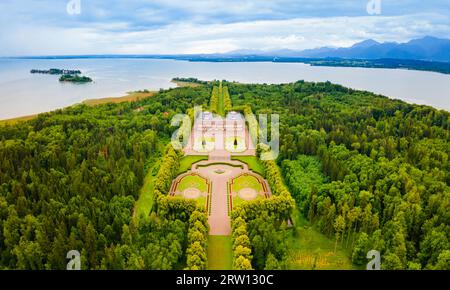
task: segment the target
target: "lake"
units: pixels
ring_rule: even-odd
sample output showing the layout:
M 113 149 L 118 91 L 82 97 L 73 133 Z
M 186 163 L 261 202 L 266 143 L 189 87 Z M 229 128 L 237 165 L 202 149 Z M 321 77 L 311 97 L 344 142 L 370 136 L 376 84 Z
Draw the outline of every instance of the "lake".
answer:
M 245 62 L 224 63 L 202 62 L 191 62 L 172 60 L 142 59 L 80 59 L 60 60 L 0 59 L 0 120 L 49 111 L 79 103 L 86 99 L 124 96 L 127 92 L 146 89 L 151 90 L 164 89 L 177 86 L 169 81 L 175 77 L 193 77 L 204 80 L 224 79 L 246 83 L 286 83 L 301 80 L 318 82 L 328 81 L 356 89 L 369 91 L 411 103 L 424 104 L 450 111 L 450 76 L 432 72 L 384 69 L 324 67 L 314 67 L 304 64 L 295 63 Z M 49 68 L 72 69 L 79 69 L 86 75 L 92 78 L 95 82 L 87 84 L 59 83 L 57 75 L 30 74 L 30 69 L 51 69 Z

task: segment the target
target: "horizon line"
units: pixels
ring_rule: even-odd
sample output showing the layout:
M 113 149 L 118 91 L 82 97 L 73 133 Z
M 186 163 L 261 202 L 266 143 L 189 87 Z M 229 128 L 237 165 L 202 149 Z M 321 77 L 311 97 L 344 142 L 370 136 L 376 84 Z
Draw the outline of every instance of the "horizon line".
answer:
M 401 42 L 391 41 L 393 42 L 380 42 L 371 38 L 356 42 L 352 46 L 344 47 L 325 46 L 298 50 L 285 48 L 269 49 L 269 50 L 250 48 L 244 48 L 232 50 L 225 52 L 181 53 L 162 54 L 158 53 L 133 53 L 129 54 L 125 53 L 111 53 L 79 54 L 61 54 L 39 55 L 0 56 L 0 59 L 17 59 L 50 58 L 64 58 L 95 57 L 116 57 L 120 56 L 131 57 L 172 57 L 195 56 L 200 56 L 223 55 L 235 53 L 239 53 L 239 51 L 251 51 L 267 53 L 285 50 L 296 52 L 300 52 L 324 48 L 331 48 L 335 49 L 344 48 L 350 48 L 355 45 L 364 42 L 372 40 L 380 44 L 394 43 L 399 44 L 405 44 L 415 40 L 419 40 L 427 38 L 433 38 L 443 40 L 450 40 L 450 38 L 445 38 L 428 35 L 416 38 L 412 38 L 407 41 Z M 241 56 L 261 56 L 254 53 L 242 53 Z

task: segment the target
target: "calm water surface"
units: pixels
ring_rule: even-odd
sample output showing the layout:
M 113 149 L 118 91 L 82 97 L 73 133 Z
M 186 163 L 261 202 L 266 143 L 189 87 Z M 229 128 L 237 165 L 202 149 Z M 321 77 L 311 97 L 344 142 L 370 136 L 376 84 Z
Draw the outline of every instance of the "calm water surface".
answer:
M 0 59 L 0 119 L 4 119 L 44 112 L 72 105 L 87 99 L 122 96 L 131 91 L 147 89 L 152 90 L 164 89 L 176 86 L 169 81 L 175 77 L 194 77 L 204 80 L 223 79 L 248 83 L 287 83 L 299 80 L 312 81 L 329 81 L 356 89 L 365 90 L 413 103 L 425 104 L 450 111 L 450 75 L 418 71 L 379 69 L 324 67 L 312 67 L 304 64 L 276 63 L 222 63 L 190 62 L 171 60 L 133 59 L 86 59 L 64 60 L 32 60 Z M 86 75 L 92 78 L 95 82 L 88 84 L 59 83 L 58 76 L 30 74 L 30 69 L 51 69 L 49 68 L 72 69 L 79 69 Z

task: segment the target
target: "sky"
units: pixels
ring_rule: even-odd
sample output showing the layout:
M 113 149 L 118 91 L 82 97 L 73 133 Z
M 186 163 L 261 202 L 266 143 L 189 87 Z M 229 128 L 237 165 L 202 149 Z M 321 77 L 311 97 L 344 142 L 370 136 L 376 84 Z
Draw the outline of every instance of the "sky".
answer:
M 367 39 L 374 39 L 381 42 L 390 41 L 404 42 L 427 35 L 450 39 L 450 0 L 239 0 L 77 0 L 0 0 L 0 56 L 106 54 L 178 54 L 221 53 L 238 50 L 272 50 L 285 49 L 300 50 L 327 46 L 345 47 Z

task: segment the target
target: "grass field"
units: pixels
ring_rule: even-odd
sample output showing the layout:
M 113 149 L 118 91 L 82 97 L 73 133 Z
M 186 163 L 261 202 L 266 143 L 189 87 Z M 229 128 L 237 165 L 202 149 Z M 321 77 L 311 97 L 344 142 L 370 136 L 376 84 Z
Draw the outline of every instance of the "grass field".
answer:
M 26 116 L 10 119 L 4 120 L 0 120 L 0 126 L 5 125 L 14 125 L 20 122 L 31 120 L 37 117 L 37 113 L 36 115 L 32 115 Z
M 184 177 L 180 182 L 177 188 L 178 191 L 182 192 L 187 189 L 190 188 L 195 188 L 201 191 L 202 192 L 207 192 L 208 190 L 207 181 L 203 178 L 197 175 L 191 175 Z
M 245 188 L 251 188 L 259 192 L 263 190 L 263 186 L 259 183 L 258 179 L 253 176 L 241 176 L 234 180 L 234 183 L 232 187 L 232 191 L 236 193 Z M 232 208 L 235 208 L 241 204 L 248 201 L 240 198 L 237 194 L 236 196 L 233 196 L 232 204 Z M 252 200 L 264 199 L 265 197 L 260 195 L 256 195 L 258 196 Z
M 250 170 L 251 170 L 256 173 L 261 175 L 263 177 L 265 176 L 265 172 L 264 168 L 257 157 L 255 156 L 236 156 L 231 158 L 234 160 L 240 161 L 247 164 Z
M 149 172 L 146 176 L 144 180 L 144 184 L 140 190 L 139 198 L 138 199 L 135 204 L 135 211 L 134 213 L 135 217 L 144 216 L 148 216 L 152 208 L 154 199 L 153 194 L 154 182 L 156 178 L 157 177 L 153 175 L 153 170 L 149 170 Z
M 346 249 L 339 248 L 334 253 L 335 240 L 327 237 L 319 232 L 297 212 L 295 219 L 295 228 L 289 236 L 288 241 L 289 254 L 288 263 L 288 269 L 297 270 L 310 270 L 314 269 L 321 270 L 349 270 L 358 269 L 351 263 L 350 254 Z
M 152 96 L 156 93 L 154 92 L 141 92 L 137 91 L 139 92 L 134 92 L 128 93 L 128 95 L 122 97 L 110 98 L 91 99 L 83 101 L 83 105 L 84 104 L 91 106 L 94 106 L 109 103 L 116 103 L 129 102 L 136 101 L 140 99 L 147 98 Z
M 191 169 L 192 165 L 195 163 L 200 162 L 198 161 L 208 160 L 208 156 L 186 156 L 182 158 L 180 162 L 180 166 L 178 174 L 181 174 L 186 172 Z
M 208 270 L 232 270 L 232 245 L 231 236 L 209 236 L 208 243 Z

